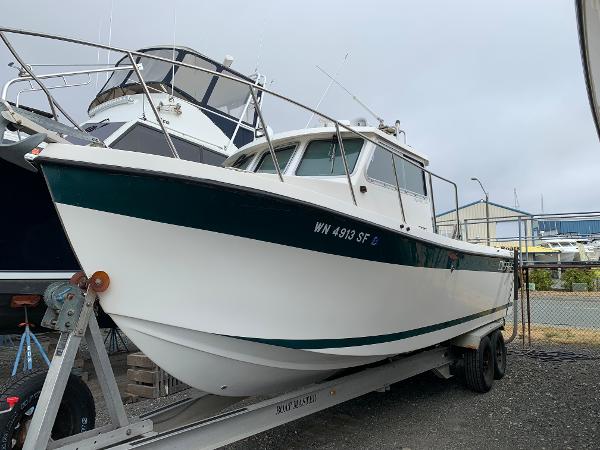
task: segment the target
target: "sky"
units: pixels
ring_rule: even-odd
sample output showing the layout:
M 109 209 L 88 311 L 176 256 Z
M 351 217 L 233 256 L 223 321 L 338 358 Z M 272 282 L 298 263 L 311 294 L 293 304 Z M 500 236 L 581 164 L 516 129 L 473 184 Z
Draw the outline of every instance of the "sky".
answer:
M 481 187 L 469 178 L 478 176 L 489 193 L 490 201 L 515 207 L 515 188 L 520 209 L 533 213 L 541 213 L 541 196 L 546 213 L 600 211 L 597 186 L 600 173 L 600 148 L 586 94 L 573 2 L 568 0 L 446 1 L 270 1 L 184 1 L 159 2 L 112 0 L 111 44 L 132 49 L 175 42 L 195 49 L 220 62 L 226 54 L 234 56 L 233 69 L 249 74 L 257 70 L 266 75 L 272 89 L 314 107 L 330 82 L 315 66 L 337 74 L 339 82 L 390 124 L 400 119 L 408 144 L 429 157 L 432 171 L 458 183 L 460 204 L 482 199 Z M 59 2 L 23 0 L 11 4 L 11 13 L 0 18 L 2 26 L 53 33 L 108 44 L 111 1 L 63 0 Z M 97 50 L 17 36 L 10 40 L 28 63 L 97 63 Z M 339 119 L 367 118 L 372 125 L 377 122 L 340 87 L 333 85 L 328 92 L 319 110 Z M 276 132 L 305 127 L 309 114 L 267 98 L 264 111 L 266 121 Z M 86 121 L 85 111 L 96 91 L 95 82 L 85 88 L 54 90 L 57 98 L 76 119 Z M 6 65 L 14 60 L 4 47 L 0 49 L 0 79 L 7 80 L 17 73 Z M 436 199 L 439 210 L 450 206 L 451 190 L 440 186 Z M 42 105 L 40 95 L 28 94 L 21 98 L 25 104 Z M 115 61 L 117 56 L 100 53 L 101 61 Z M 49 68 L 37 68 L 37 73 L 50 72 Z

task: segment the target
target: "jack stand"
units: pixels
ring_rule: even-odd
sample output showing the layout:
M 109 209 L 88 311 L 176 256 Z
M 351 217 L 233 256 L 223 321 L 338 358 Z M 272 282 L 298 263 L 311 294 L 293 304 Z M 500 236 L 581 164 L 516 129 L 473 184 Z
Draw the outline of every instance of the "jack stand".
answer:
M 25 321 L 18 326 L 25 326 L 23 334 L 21 336 L 20 341 L 11 376 L 15 377 L 24 348 L 25 345 L 25 356 L 23 360 L 23 372 L 32 371 L 33 365 L 31 339 L 37 347 L 40 354 L 49 368 L 50 362 L 46 353 L 34 333 L 31 331 L 30 326 L 31 325 L 28 321 L 28 317 L 27 306 L 24 305 Z
M 88 448 L 85 444 L 88 438 L 92 449 L 91 441 L 102 432 L 108 435 L 103 441 L 104 446 L 139 435 L 152 429 L 152 424 L 150 420 L 130 424 L 125 411 L 94 313 L 94 304 L 96 300 L 96 292 L 102 292 L 108 288 L 109 278 L 105 272 L 96 272 L 88 282 L 82 275 L 70 282 L 61 282 L 50 285 L 43 296 L 48 308 L 42 322 L 43 326 L 62 331 L 33 416 L 27 434 L 24 446 L 24 450 L 39 450 L 47 448 L 52 429 L 71 371 L 75 357 L 82 340 L 86 342 L 104 396 L 111 424 L 75 436 L 79 448 Z M 71 436 L 51 443 L 53 448 L 74 442 Z M 85 294 L 81 288 L 87 284 Z
M 119 328 L 115 327 L 109 329 L 109 331 L 104 340 L 104 344 L 106 345 L 108 340 L 108 345 L 107 350 L 109 354 L 117 353 L 121 351 L 121 344 L 125 352 L 130 352 L 125 342 L 121 332 Z

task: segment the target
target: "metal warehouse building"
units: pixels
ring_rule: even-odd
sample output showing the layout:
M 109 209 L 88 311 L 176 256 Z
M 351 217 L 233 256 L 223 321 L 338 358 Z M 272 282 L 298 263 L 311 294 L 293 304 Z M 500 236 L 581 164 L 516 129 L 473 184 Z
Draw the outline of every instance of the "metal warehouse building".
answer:
M 527 212 L 492 202 L 488 202 L 490 223 L 489 222 L 490 234 L 489 238 L 492 244 L 498 241 L 514 242 L 519 233 L 518 226 L 519 217 L 527 219 L 522 225 L 522 234 L 526 234 L 531 237 L 536 232 L 535 223 L 532 219 L 533 215 Z M 459 207 L 459 214 L 462 235 L 467 241 L 487 243 L 486 205 L 485 200 L 479 200 Z M 437 225 L 440 233 L 451 237 L 456 231 L 456 209 L 436 215 Z
M 541 219 L 537 221 L 539 230 L 541 236 L 578 236 L 585 237 L 600 236 L 600 220 L 583 219 L 575 220 L 569 220 L 563 219 L 559 220 Z

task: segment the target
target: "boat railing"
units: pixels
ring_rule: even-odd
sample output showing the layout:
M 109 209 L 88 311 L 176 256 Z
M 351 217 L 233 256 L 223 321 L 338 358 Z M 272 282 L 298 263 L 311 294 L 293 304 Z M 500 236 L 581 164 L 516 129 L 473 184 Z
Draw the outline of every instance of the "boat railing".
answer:
M 128 66 L 120 66 L 105 68 L 90 69 L 75 71 L 69 71 L 54 73 L 37 75 L 38 80 L 62 78 L 63 84 L 52 86 L 45 86 L 49 90 L 63 88 L 78 87 L 91 84 L 91 75 L 96 74 L 128 70 L 132 70 L 133 66 L 126 65 Z M 2 101 L 8 101 L 8 91 L 11 86 L 17 83 L 27 82 L 30 84 L 30 88 L 21 90 L 17 95 L 17 99 L 15 103 L 18 108 L 19 104 L 19 97 L 21 93 L 27 92 L 42 91 L 41 87 L 36 89 L 33 84 L 34 78 L 28 75 L 24 75 L 12 79 L 5 83 L 2 89 L 1 96 Z M 66 78 L 80 76 L 83 75 L 88 75 L 88 81 L 81 83 L 68 83 Z M 143 68 L 141 64 L 137 65 L 141 69 Z
M 378 146 L 391 154 L 391 158 L 395 173 L 395 156 L 412 165 L 427 174 L 432 211 L 433 231 L 438 232 L 436 218 L 432 179 L 435 178 L 451 185 L 453 189 L 456 212 L 456 238 L 461 239 L 458 197 L 458 189 L 456 183 L 425 168 L 405 156 L 398 150 L 382 146 L 375 140 L 348 125 L 313 108 L 265 87 L 257 82 L 252 83 L 234 76 L 187 63 L 158 56 L 78 39 L 44 33 L 4 27 L 0 27 L 0 37 L 7 48 L 24 70 L 45 94 L 55 120 L 59 121 L 57 110 L 78 130 L 83 131 L 55 99 L 39 77 L 35 75 L 11 44 L 6 34 L 15 34 L 65 42 L 109 51 L 122 54 L 127 56 L 138 79 L 158 124 L 162 131 L 173 156 L 179 158 L 177 150 L 159 114 L 157 107 L 152 99 L 149 89 L 136 62 L 134 57 L 142 57 L 178 66 L 192 69 L 221 78 L 228 79 L 247 86 L 262 129 L 279 180 L 284 183 L 282 172 L 268 130 L 257 94 L 258 91 L 272 96 L 313 114 L 328 122 L 335 124 L 336 133 L 350 195 L 353 203 L 357 205 L 356 197 L 352 183 L 341 132 L 342 129 Z M 396 174 L 396 185 L 403 223 L 406 223 L 406 216 L 402 200 L 400 184 Z M 5 107 L 10 110 L 10 105 L 2 98 Z

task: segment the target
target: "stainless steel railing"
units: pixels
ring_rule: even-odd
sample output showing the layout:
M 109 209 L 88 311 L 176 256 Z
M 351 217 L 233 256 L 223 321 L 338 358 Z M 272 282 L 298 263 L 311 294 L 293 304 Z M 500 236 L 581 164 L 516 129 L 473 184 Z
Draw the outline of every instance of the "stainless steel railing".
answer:
M 64 84 L 59 86 L 47 87 L 49 89 L 53 89 L 65 87 L 75 87 L 81 85 L 70 85 L 66 83 L 66 78 L 71 76 L 88 75 L 89 80 L 90 75 L 98 73 L 111 72 L 127 70 L 133 70 L 133 66 L 116 66 L 109 68 L 103 68 L 63 72 L 37 75 L 38 80 L 59 78 L 63 79 Z M 30 76 L 21 76 L 16 78 L 11 79 L 4 84 L 0 97 L 3 101 L 7 101 L 8 91 L 13 84 L 21 82 L 30 82 L 35 79 Z M 42 90 L 39 87 L 37 91 Z M 33 87 L 28 90 L 33 90 Z
M 342 140 L 340 128 L 378 146 L 391 154 L 394 166 L 394 155 L 417 167 L 429 176 L 430 180 L 429 187 L 432 206 L 434 206 L 431 176 L 451 185 L 454 190 L 456 213 L 456 229 L 460 240 L 460 221 L 458 203 L 458 189 L 455 183 L 421 166 L 403 155 L 400 151 L 380 145 L 380 143 L 336 119 L 329 116 L 299 102 L 260 85 L 243 80 L 237 77 L 198 66 L 162 57 L 78 39 L 44 33 L 5 27 L 0 27 L 0 37 L 8 49 L 23 68 L 45 93 L 54 117 L 58 121 L 57 109 L 78 129 L 82 131 L 70 116 L 66 113 L 39 78 L 35 75 L 15 50 L 6 36 L 7 33 L 12 34 L 24 35 L 65 42 L 121 53 L 129 58 L 138 78 L 157 121 L 175 158 L 179 158 L 178 153 L 162 121 L 145 82 L 135 61 L 134 56 L 138 56 L 175 65 L 192 69 L 221 78 L 227 79 L 245 85 L 249 88 L 254 106 L 259 118 L 279 180 L 285 182 L 268 131 L 256 93 L 256 90 L 282 100 L 335 124 L 336 132 L 338 139 L 346 177 L 353 203 L 357 204 Z M 401 188 L 396 176 L 396 181 L 403 222 L 406 223 L 406 219 L 401 194 Z M 435 214 L 434 209 L 433 220 L 433 229 L 437 230 Z M 10 105 L 6 101 L 2 100 L 6 107 L 10 110 Z

